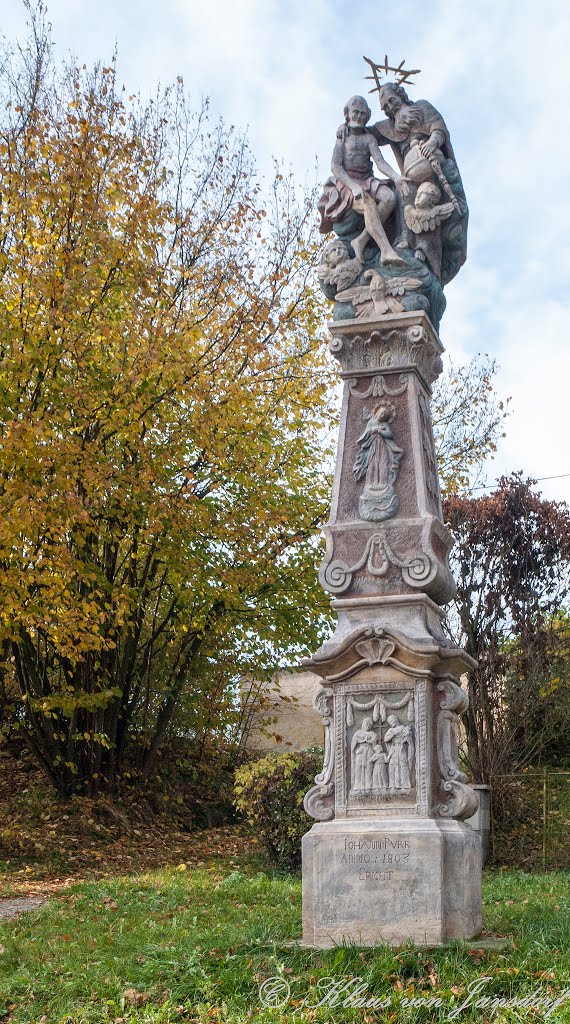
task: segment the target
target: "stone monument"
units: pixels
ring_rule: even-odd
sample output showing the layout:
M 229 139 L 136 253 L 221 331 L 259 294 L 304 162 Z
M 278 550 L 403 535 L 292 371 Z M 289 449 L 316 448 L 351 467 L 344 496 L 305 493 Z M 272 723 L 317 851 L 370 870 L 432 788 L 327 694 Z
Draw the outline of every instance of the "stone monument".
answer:
M 477 799 L 458 763 L 459 716 L 469 704 L 459 677 L 475 663 L 443 634 L 444 605 L 455 593 L 447 557 L 453 541 L 443 523 L 430 409 L 430 387 L 442 369 L 439 325 L 445 306 L 443 288 L 465 262 L 468 209 L 448 130 L 439 112 L 426 100 L 410 101 L 405 87 L 414 73 L 368 61 L 385 119 L 368 128 L 371 112 L 366 99 L 356 95 L 347 102 L 334 147 L 331 174 L 319 203 L 322 232 L 336 234 L 325 248 L 319 272 L 321 287 L 334 304 L 330 349 L 340 366 L 344 389 L 331 517 L 325 531 L 327 546 L 319 577 L 339 618 L 334 636 L 304 664 L 324 680 L 314 702 L 326 725 L 324 765 L 304 803 L 317 822 L 303 838 L 303 943 L 323 948 L 343 941 L 371 946 L 381 942 L 433 944 L 475 936 L 481 928 L 481 856 L 479 836 L 463 821 L 476 811 Z M 383 159 L 383 146 L 390 146 L 398 171 Z M 384 178 L 374 178 L 373 162 Z M 396 71 L 394 83 L 382 79 Z

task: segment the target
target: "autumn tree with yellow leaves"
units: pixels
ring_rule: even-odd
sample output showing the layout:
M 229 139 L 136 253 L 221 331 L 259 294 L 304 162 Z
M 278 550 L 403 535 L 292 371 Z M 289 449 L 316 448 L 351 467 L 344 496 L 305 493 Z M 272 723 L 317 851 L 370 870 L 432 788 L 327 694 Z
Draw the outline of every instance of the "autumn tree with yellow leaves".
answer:
M 290 181 L 277 173 L 264 206 L 245 141 L 203 109 L 192 111 L 180 81 L 145 105 L 119 91 L 114 67 L 54 69 L 41 7 L 29 7 L 32 35 L 23 50 L 4 53 L 0 165 L 0 587 L 3 673 L 19 688 L 18 727 L 60 793 L 97 792 L 114 787 L 132 735 L 146 748 L 145 769 L 150 772 L 157 749 L 183 706 L 185 731 L 195 731 L 230 704 L 215 691 L 248 665 L 261 670 L 283 655 L 316 643 L 315 612 L 324 602 L 316 581 L 313 537 L 328 505 L 329 484 L 323 473 L 323 426 L 331 419 L 330 379 L 317 327 L 325 320 L 312 284 L 311 203 L 297 197 Z

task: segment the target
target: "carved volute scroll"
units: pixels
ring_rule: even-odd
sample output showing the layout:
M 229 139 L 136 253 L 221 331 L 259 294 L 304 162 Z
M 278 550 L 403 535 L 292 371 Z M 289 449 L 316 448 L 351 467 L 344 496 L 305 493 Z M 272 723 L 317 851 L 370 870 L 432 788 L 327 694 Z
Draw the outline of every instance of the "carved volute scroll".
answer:
M 328 821 L 334 817 L 334 783 L 333 779 L 334 767 L 333 710 L 333 691 L 329 688 L 322 688 L 316 695 L 313 702 L 313 706 L 323 718 L 324 732 L 324 758 L 322 771 L 316 775 L 315 780 L 316 785 L 307 792 L 304 798 L 304 808 L 309 815 L 319 821 Z
M 437 689 L 444 694 L 440 704 L 440 708 L 437 719 L 437 751 L 441 780 L 441 788 L 448 797 L 438 805 L 437 810 L 441 816 L 462 819 L 470 817 L 475 813 L 478 805 L 477 794 L 465 784 L 468 776 L 459 768 L 459 741 L 460 715 L 468 708 L 468 694 L 449 677 L 438 684 Z

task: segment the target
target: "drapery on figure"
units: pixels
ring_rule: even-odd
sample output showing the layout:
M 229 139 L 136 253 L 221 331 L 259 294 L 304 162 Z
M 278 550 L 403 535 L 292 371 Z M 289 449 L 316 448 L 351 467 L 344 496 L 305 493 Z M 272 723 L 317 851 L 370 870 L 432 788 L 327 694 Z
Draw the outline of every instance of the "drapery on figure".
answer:
M 389 727 L 383 738 L 388 751 L 387 757 L 388 765 L 388 781 L 390 790 L 408 790 L 412 788 L 411 767 L 414 755 L 414 747 L 411 727 L 400 724 L 398 718 L 394 715 L 389 715 L 387 719 Z
M 364 229 L 352 242 L 355 257 L 360 263 L 364 263 L 364 249 L 371 237 L 377 243 L 381 256 L 381 263 L 402 266 L 406 265 L 389 241 L 383 225 L 397 205 L 397 197 L 394 191 L 394 184 L 400 180 L 400 175 L 384 160 L 376 139 L 366 127 L 372 111 L 362 96 L 353 96 L 344 107 L 345 123 L 338 130 L 331 165 L 333 177 L 327 180 L 318 207 L 321 217 L 320 232 L 326 235 L 353 210 L 364 216 Z M 373 160 L 378 170 L 390 180 L 383 182 L 374 177 Z
M 426 100 L 411 101 L 403 87 L 394 83 L 387 83 L 378 90 L 381 107 L 387 117 L 368 129 L 380 145 L 390 145 L 403 178 L 400 187 L 402 200 L 396 204 L 397 236 L 396 248 L 411 247 L 426 258 L 444 286 L 454 277 L 466 259 L 468 209 L 464 191 L 447 127 L 440 113 Z M 438 265 L 431 265 L 430 255 L 423 246 L 416 246 L 414 236 L 404 220 L 404 203 L 413 203 L 416 187 L 427 181 L 437 185 L 443 194 L 444 203 L 453 202 L 453 210 L 449 213 L 441 211 L 440 223 L 429 230 L 439 230 L 441 238 L 441 253 Z
M 371 759 L 373 766 L 372 786 L 374 790 L 383 792 L 389 788 L 388 771 L 387 766 L 388 760 L 388 756 L 383 750 L 381 744 L 375 744 L 373 757 Z
M 395 411 L 386 403 L 381 403 L 373 409 L 372 413 L 365 411 L 364 415 L 367 419 L 365 430 L 358 439 L 359 451 L 353 466 L 353 472 L 357 482 L 365 476 L 364 490 L 359 501 L 359 513 L 365 520 L 380 521 L 394 517 L 398 508 L 398 500 L 394 490 L 394 486 L 403 452 L 395 443 L 390 423 Z
M 378 742 L 378 737 L 373 727 L 373 717 L 365 717 L 360 728 L 354 732 L 351 743 L 351 787 L 353 791 L 368 791 L 373 788 L 374 756 L 374 747 Z

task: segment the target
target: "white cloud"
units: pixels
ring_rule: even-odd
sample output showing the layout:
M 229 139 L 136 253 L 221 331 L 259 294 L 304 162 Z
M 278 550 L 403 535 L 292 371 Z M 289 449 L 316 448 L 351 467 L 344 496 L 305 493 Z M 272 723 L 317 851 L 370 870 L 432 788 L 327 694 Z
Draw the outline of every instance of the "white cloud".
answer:
M 487 350 L 500 361 L 499 390 L 512 394 L 514 411 L 501 452 L 489 473 L 519 468 L 538 477 L 570 471 L 566 385 L 570 345 L 565 336 L 570 307 L 567 283 L 570 275 L 570 195 L 567 184 L 570 153 L 565 75 L 570 24 L 568 0 L 474 0 L 469 4 L 451 0 L 404 0 L 388 6 L 365 0 L 293 0 L 286 6 L 278 0 L 135 0 L 47 0 L 59 54 L 71 48 L 81 60 L 107 59 L 118 41 L 120 71 L 131 91 L 150 92 L 158 80 L 166 82 L 181 74 L 193 96 L 211 95 L 213 109 L 238 126 L 248 125 L 253 149 L 263 168 L 270 168 L 272 154 L 286 158 L 300 178 L 312 172 L 316 154 L 324 179 L 345 100 L 356 91 L 366 92 L 364 54 L 380 61 L 384 54 L 423 70 L 410 94 L 432 99 L 448 121 L 471 210 L 468 264 L 447 290 L 448 308 L 442 323 L 442 340 L 455 359 Z M 22 31 L 23 8 L 11 3 L 2 20 L 7 37 Z M 552 482 L 552 494 L 570 498 L 569 481 Z
M 501 446 L 496 466 L 499 471 L 523 469 L 526 474 L 536 477 L 547 477 L 570 472 L 570 458 L 568 454 L 568 431 L 569 409 L 568 381 L 570 377 L 570 347 L 568 343 L 568 307 L 554 299 L 537 305 L 532 303 L 521 309 L 511 308 L 500 316 L 498 359 L 500 363 L 499 387 L 514 396 L 514 407 L 507 434 Z M 540 484 L 541 489 L 549 496 L 570 501 L 570 477 Z

